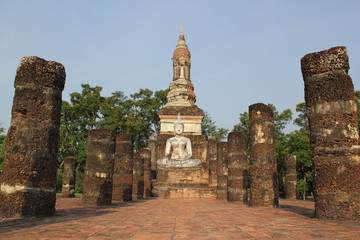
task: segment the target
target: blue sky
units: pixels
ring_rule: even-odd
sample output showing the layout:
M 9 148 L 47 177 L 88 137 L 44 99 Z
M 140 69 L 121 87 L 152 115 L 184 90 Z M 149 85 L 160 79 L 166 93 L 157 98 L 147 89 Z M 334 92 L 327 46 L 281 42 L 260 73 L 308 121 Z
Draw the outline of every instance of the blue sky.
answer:
M 198 106 L 209 113 L 218 126 L 231 129 L 238 122 L 239 114 L 248 110 L 249 105 L 260 102 L 273 104 L 281 111 L 290 107 L 295 113 L 295 104 L 304 101 L 304 89 L 299 60 L 307 53 L 324 50 L 334 46 L 344 46 L 348 48 L 351 69 L 349 73 L 352 78 L 356 89 L 360 89 L 359 83 L 360 75 L 360 1 L 309 0 L 257 1 L 225 0 L 217 1 L 194 0 L 172 1 L 168 0 L 136 1 L 82 1 L 64 0 L 60 1 L 38 0 L 27 1 L 11 0 L 0 0 L 0 122 L 7 130 L 11 119 L 11 108 L 14 91 L 13 85 L 17 67 L 22 56 L 37 56 L 62 63 L 66 69 L 67 76 L 63 99 L 68 101 L 70 92 L 81 91 L 81 83 L 103 86 L 103 95 L 108 96 L 115 91 L 121 91 L 128 95 L 144 87 L 153 90 L 167 89 L 172 79 L 172 66 L 171 57 L 179 35 L 180 23 L 184 24 L 185 37 L 192 55 L 191 78 L 195 87 Z

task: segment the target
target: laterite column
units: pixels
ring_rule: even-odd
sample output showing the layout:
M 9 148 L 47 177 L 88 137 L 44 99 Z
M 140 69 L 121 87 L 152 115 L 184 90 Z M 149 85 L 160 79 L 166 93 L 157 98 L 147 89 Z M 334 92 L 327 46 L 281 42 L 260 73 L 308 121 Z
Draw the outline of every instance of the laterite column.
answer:
M 59 132 L 62 97 L 62 93 L 65 82 L 65 70 L 63 65 L 57 62 L 49 61 L 36 57 L 23 57 L 17 70 L 14 84 L 15 90 L 12 109 L 12 117 L 10 127 L 7 135 L 3 165 L 3 172 L 0 179 L 0 218 L 26 217 L 39 216 L 47 216 L 55 214 L 57 158 L 59 142 Z
M 119 133 L 116 137 L 116 144 L 114 160 L 113 188 L 112 199 L 118 201 L 132 201 L 132 194 L 133 172 L 133 152 L 132 135 L 125 133 Z
M 275 153 L 275 143 L 274 122 L 273 111 L 269 106 L 260 103 L 249 106 L 250 138 L 250 173 L 251 181 L 249 206 L 278 206 L 278 191 L 277 168 Z
M 74 157 L 70 156 L 64 159 L 63 167 L 62 182 L 62 197 L 65 198 L 71 198 L 75 197 L 75 191 L 76 171 L 76 161 Z
M 246 180 L 247 155 L 247 151 L 246 132 L 232 132 L 228 134 L 228 174 L 227 197 L 228 201 L 237 201 L 246 202 L 246 193 L 247 189 Z
M 143 196 L 144 198 L 151 197 L 151 153 L 149 148 L 141 148 L 139 152 L 141 156 L 144 160 L 144 192 Z
M 296 160 L 296 156 L 294 155 L 286 155 L 285 157 L 286 177 L 286 189 L 285 196 L 286 194 L 286 199 L 290 199 L 295 200 L 297 197 L 297 179 Z
M 226 142 L 218 142 L 217 145 L 217 199 L 227 200 L 227 195 L 228 175 L 228 143 Z
M 115 143 L 115 135 L 112 131 L 104 129 L 94 129 L 89 132 L 88 136 L 87 155 L 84 182 L 84 193 L 82 201 L 85 205 L 111 205 L 112 197 L 112 186 L 113 182 L 112 179 L 114 163 Z
M 150 150 L 151 156 L 151 167 L 152 175 L 155 179 L 157 167 L 157 140 L 156 136 L 150 136 L 149 138 L 149 142 L 148 146 Z
M 314 173 L 315 213 L 316 217 L 327 219 L 360 219 L 360 155 L 359 134 L 357 114 L 357 107 L 352 80 L 348 74 L 349 66 L 347 51 L 346 47 L 335 47 L 330 49 L 305 55 L 301 60 L 301 66 L 305 87 L 305 102 L 309 121 L 310 133 L 310 144 L 314 169 Z
M 132 200 L 138 200 L 143 198 L 144 192 L 144 158 L 143 156 L 140 152 L 134 155 L 133 178 L 133 183 L 132 196 Z
M 212 187 L 216 187 L 217 185 L 217 142 L 215 137 L 209 136 L 208 141 L 208 148 L 207 157 L 209 165 L 209 186 Z

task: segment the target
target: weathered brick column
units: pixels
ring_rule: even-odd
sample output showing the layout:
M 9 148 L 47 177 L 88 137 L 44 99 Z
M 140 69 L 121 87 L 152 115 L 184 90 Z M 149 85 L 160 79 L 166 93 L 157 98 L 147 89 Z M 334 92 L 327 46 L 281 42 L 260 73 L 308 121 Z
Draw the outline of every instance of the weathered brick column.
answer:
M 74 157 L 70 156 L 64 159 L 63 167 L 62 182 L 62 197 L 65 198 L 71 198 L 75 197 L 75 191 L 76 171 L 76 161 Z
M 246 178 L 247 156 L 247 146 L 246 137 L 247 137 L 245 132 L 232 132 L 228 134 L 228 178 L 227 193 L 228 201 L 237 201 L 246 202 L 246 193 L 247 189 Z
M 112 179 L 114 163 L 115 143 L 115 135 L 112 131 L 104 129 L 94 129 L 89 132 L 88 137 L 87 153 L 86 166 L 84 180 L 84 193 L 82 203 L 88 205 L 111 205 L 112 197 L 112 186 L 113 182 Z
M 209 186 L 212 187 L 217 187 L 217 151 L 218 153 L 217 146 L 217 142 L 215 137 L 210 136 L 208 139 L 208 143 L 207 160 L 209 164 Z
M 250 175 L 251 179 L 250 194 L 250 198 L 249 202 L 250 206 L 278 206 L 278 191 L 277 168 L 275 153 L 274 119 L 272 110 L 269 106 L 260 103 L 249 106 L 250 138 Z
M 217 145 L 217 199 L 227 200 L 227 195 L 228 175 L 228 143 L 226 142 L 218 142 Z
M 285 196 L 286 194 L 286 199 L 294 199 L 294 201 L 297 197 L 297 180 L 296 161 L 296 156 L 294 155 L 286 155 L 285 157 L 286 177 L 286 189 Z
M 347 51 L 345 47 L 335 47 L 328 50 L 313 53 L 305 55 L 301 60 L 301 65 L 303 77 L 305 85 L 305 100 L 310 129 L 310 139 L 315 181 L 315 214 L 317 218 L 338 219 L 360 219 L 360 157 L 359 132 L 357 118 L 357 107 L 354 97 L 354 88 L 351 77 L 348 75 L 349 65 Z
M 144 158 L 142 154 L 138 153 L 134 155 L 133 177 L 132 200 L 135 200 L 142 199 L 144 194 Z
M 156 171 L 157 167 L 157 141 L 156 136 L 150 136 L 149 141 L 148 148 L 150 149 L 151 157 L 151 171 Z
M 132 135 L 125 133 L 119 133 L 116 137 L 116 144 L 114 160 L 113 188 L 112 199 L 118 201 L 131 201 L 132 199 L 133 170 L 133 152 Z
M 60 63 L 49 61 L 36 57 L 23 57 L 17 70 L 15 81 L 15 93 L 13 101 L 12 116 L 10 127 L 8 131 L 5 149 L 5 155 L 3 165 L 3 172 L 0 179 L 0 218 L 43 216 L 53 215 L 55 212 L 56 195 L 55 197 L 56 185 L 57 159 L 59 140 L 59 131 L 62 97 L 62 92 L 65 82 L 65 69 Z
M 143 196 L 144 198 L 151 197 L 151 153 L 149 148 L 144 148 L 140 149 L 139 153 L 144 160 L 144 191 Z

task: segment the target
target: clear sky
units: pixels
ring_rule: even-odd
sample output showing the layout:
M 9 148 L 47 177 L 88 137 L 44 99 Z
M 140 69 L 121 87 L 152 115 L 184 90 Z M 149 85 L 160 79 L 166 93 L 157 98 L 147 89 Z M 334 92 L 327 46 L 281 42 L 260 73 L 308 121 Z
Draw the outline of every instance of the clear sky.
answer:
M 70 92 L 81 91 L 81 84 L 86 83 L 103 87 L 103 95 L 108 96 L 115 91 L 121 91 L 128 95 L 144 87 L 153 90 L 167 89 L 172 79 L 172 53 L 176 45 L 181 23 L 183 23 L 186 40 L 192 55 L 191 79 L 194 85 L 198 106 L 209 113 L 218 126 L 231 129 L 238 122 L 239 114 L 248 110 L 249 105 L 260 102 L 273 104 L 281 111 L 290 107 L 295 113 L 295 104 L 304 101 L 304 88 L 299 61 L 305 54 L 339 46 L 348 47 L 351 68 L 349 73 L 352 78 L 356 89 L 360 90 L 360 1 L 356 0 L 272 0 L 255 1 L 227 0 L 192 0 L 172 1 L 168 0 L 96 1 L 64 0 L 60 1 L 38 0 L 0 0 L 0 105 L 2 126 L 8 129 L 11 118 L 11 109 L 14 92 L 13 84 L 17 67 L 22 56 L 37 56 L 62 63 L 66 69 L 67 76 L 63 99 L 68 101 Z

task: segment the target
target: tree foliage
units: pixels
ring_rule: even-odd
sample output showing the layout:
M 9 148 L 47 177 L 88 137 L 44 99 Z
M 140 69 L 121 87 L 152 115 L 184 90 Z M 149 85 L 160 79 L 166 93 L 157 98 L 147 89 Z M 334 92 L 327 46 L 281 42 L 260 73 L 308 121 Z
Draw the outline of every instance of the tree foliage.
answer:
M 226 138 L 229 131 L 229 130 L 225 128 L 221 128 L 217 127 L 215 123 L 211 118 L 209 113 L 207 112 L 206 111 L 202 122 L 202 134 L 207 137 L 212 136 L 214 136 L 218 142 Z
M 157 132 L 159 128 L 159 119 L 156 112 L 163 106 L 166 101 L 167 90 L 154 92 L 148 89 L 140 89 L 139 92 L 127 96 L 123 93 L 119 91 L 113 92 L 108 98 L 101 95 L 102 88 L 98 86 L 92 87 L 87 84 L 81 84 L 82 90 L 80 93 L 76 92 L 70 94 L 70 102 L 63 101 L 62 108 L 60 132 L 60 140 L 59 157 L 60 163 L 67 156 L 73 156 L 77 159 L 78 169 L 83 170 L 84 165 L 86 158 L 86 148 L 88 132 L 93 129 L 99 128 L 103 128 L 115 131 L 116 133 L 123 132 L 130 133 L 133 137 L 135 149 L 138 149 L 147 145 L 149 137 Z

